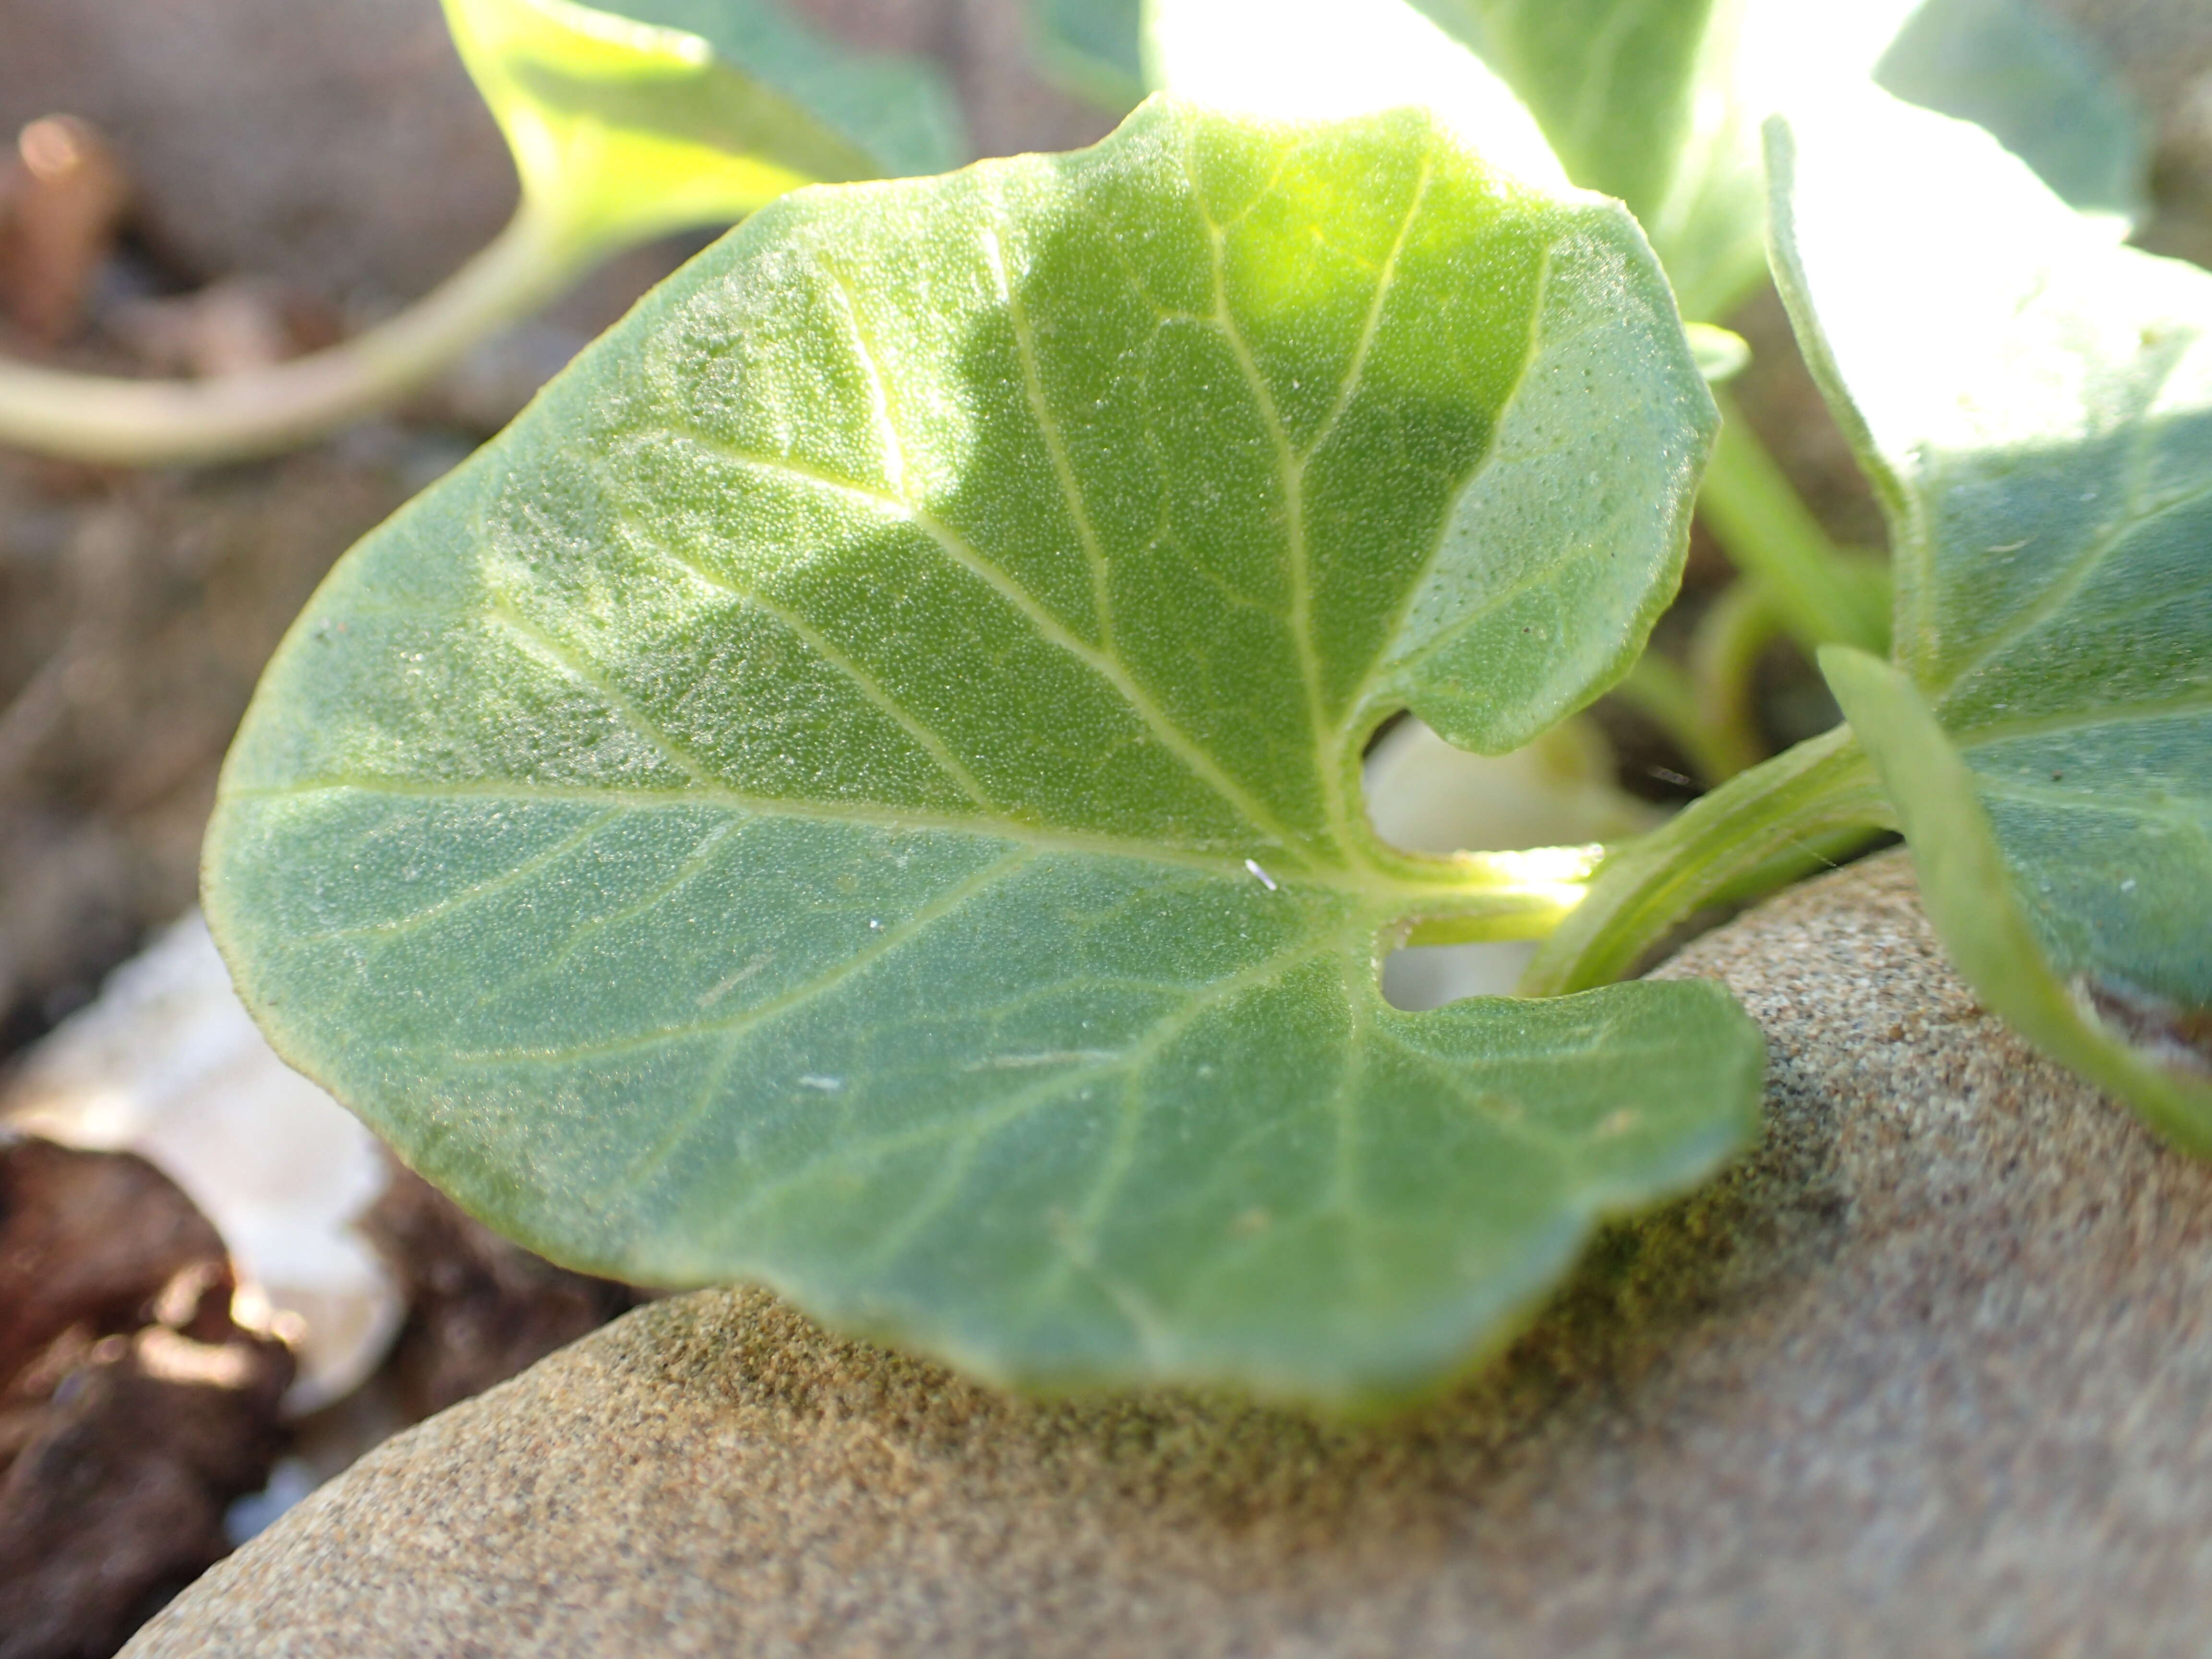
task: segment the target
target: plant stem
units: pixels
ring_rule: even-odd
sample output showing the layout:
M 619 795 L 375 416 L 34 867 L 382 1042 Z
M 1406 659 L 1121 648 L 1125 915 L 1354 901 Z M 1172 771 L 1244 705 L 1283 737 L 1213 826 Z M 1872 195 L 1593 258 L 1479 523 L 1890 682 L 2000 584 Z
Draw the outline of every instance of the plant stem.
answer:
M 1863 842 L 1872 831 L 1894 827 L 1894 818 L 1869 763 L 1846 727 L 1838 727 L 1769 760 L 1692 804 L 1661 829 L 1624 847 L 1606 860 L 1588 895 L 1542 945 L 1520 988 L 1524 995 L 1559 994 L 1607 983 L 1630 974 L 1680 921 L 1706 904 L 1749 898 L 1796 878 Z
M 564 287 L 589 255 L 549 214 L 525 203 L 500 235 L 446 283 L 407 311 L 337 346 L 261 370 L 203 381 L 152 381 L 85 375 L 0 361 L 0 442 L 67 459 L 127 465 L 202 463 L 268 453 L 304 444 L 395 399 L 449 365 L 459 353 L 497 326 L 537 308 Z
M 1708 781 L 1717 785 L 1758 763 L 1769 751 L 1756 714 L 1753 676 L 1759 654 L 1780 627 L 1779 617 L 1760 584 L 1745 576 L 1724 589 L 1699 619 L 1690 642 L 1688 669 L 1699 720 L 1717 755 L 1729 767 Z
M 1716 392 L 1724 419 L 1698 500 L 1699 514 L 1739 569 L 1761 584 L 1784 627 L 1809 657 L 1823 644 L 1842 642 L 1881 655 L 1887 649 L 1887 627 L 1866 582 L 1832 541 L 1725 392 Z

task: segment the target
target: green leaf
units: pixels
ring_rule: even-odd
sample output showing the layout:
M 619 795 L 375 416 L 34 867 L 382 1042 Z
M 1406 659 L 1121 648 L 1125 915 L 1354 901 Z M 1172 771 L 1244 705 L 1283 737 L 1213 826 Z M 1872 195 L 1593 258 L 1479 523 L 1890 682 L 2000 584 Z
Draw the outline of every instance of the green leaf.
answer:
M 2146 207 L 2150 137 L 2144 112 L 2092 40 L 2053 15 L 2038 0 L 1924 0 L 1884 54 L 1875 72 L 1877 84 L 1909 103 L 1980 125 L 2075 209 L 2137 220 Z
M 1359 1401 L 1429 1386 L 1503 1332 L 1564 1268 L 1596 1218 L 1683 1188 L 1742 1144 L 1756 1120 L 1760 1041 L 1718 985 L 1636 985 L 1540 1005 L 1488 999 L 1411 1015 L 1379 999 L 1377 958 L 1420 921 L 1500 938 L 1540 932 L 1576 897 L 1590 848 L 1422 858 L 1379 843 L 1358 798 L 1367 738 L 1406 705 L 1465 745 L 1514 749 L 1620 677 L 1675 584 L 1713 412 L 1642 236 L 1617 206 L 1504 182 L 1417 112 L 1326 127 L 1240 122 L 1155 100 L 1093 151 L 987 163 L 945 179 L 798 193 L 760 214 L 642 303 L 501 437 L 347 556 L 274 660 L 232 754 L 209 847 L 209 911 L 247 999 L 281 1047 L 473 1210 L 556 1259 L 648 1282 L 767 1281 L 819 1316 L 1024 1382 L 1220 1379 L 1309 1401 Z
M 1130 109 L 1146 95 L 1146 88 L 1141 45 L 1144 0 L 1030 0 L 1032 41 L 1040 68 L 1069 90 L 1119 114 Z
M 2046 1052 L 2110 1091 L 2131 1102 L 2161 1132 L 2199 1156 L 2212 1156 L 2212 1027 L 2201 1009 L 2192 1012 L 2079 970 L 2063 980 L 2045 945 L 2047 934 L 2020 902 L 2014 861 L 2005 857 L 1981 798 L 1985 784 L 1967 769 L 1921 694 L 1899 671 L 1850 647 L 1831 647 L 1820 653 L 1822 671 L 1896 806 L 1916 860 L 1926 908 L 1955 964 L 1987 1004 Z
M 1870 75 L 1907 100 L 1984 125 L 2080 207 L 2131 216 L 2141 209 L 2148 155 L 2142 116 L 2090 42 L 2030 0 L 1860 0 L 1847 6 L 1814 7 L 1801 0 L 1412 0 L 1454 36 L 1481 55 L 1526 102 L 1575 182 L 1623 198 L 1641 220 L 1673 279 L 1686 317 L 1723 317 L 1765 274 L 1765 189 L 1758 132 L 1769 113 L 1800 114 L 1857 94 Z
M 1647 224 L 1660 210 L 1692 131 L 1698 63 L 1715 9 L 1714 0 L 1415 0 L 1425 12 L 1475 49 L 1516 88 L 1534 113 L 1567 173 L 1579 184 L 1621 199 Z
M 680 226 L 737 220 L 788 190 L 811 182 L 940 171 L 960 160 L 957 115 L 936 71 L 910 60 L 855 53 L 829 43 L 788 19 L 769 0 L 630 0 L 597 9 L 566 0 L 446 0 L 447 16 L 462 57 L 514 151 L 526 202 L 585 250 L 612 246 Z
M 1745 0 L 1412 0 L 1449 33 L 1482 57 L 1527 104 L 1568 173 L 1577 183 L 1624 199 L 1644 225 L 1673 281 L 1685 316 L 1707 320 L 1726 314 L 1764 272 L 1764 200 L 1756 134 L 1761 112 L 1739 62 L 1739 15 Z
M 1979 120 L 2100 206 L 2139 191 L 2143 157 L 2140 123 L 2119 88 L 2063 27 L 2017 0 L 1856 0 L 1851 7 L 1812 8 L 1797 0 L 1310 0 L 1258 12 L 1243 0 L 1147 0 L 1151 83 L 1235 109 L 1330 116 L 1409 101 L 1437 109 L 1530 179 L 1548 179 L 1498 88 L 1531 113 L 1551 154 L 1576 184 L 1622 198 L 1639 217 L 1671 276 L 1684 316 L 1709 319 L 1727 314 L 1765 275 L 1766 195 L 1759 133 L 1766 115 L 1856 98 L 1880 58 L 1882 72 L 1921 101 Z M 1407 26 L 1417 14 L 1434 32 Z
M 1896 656 L 1972 773 L 2034 932 L 2057 975 L 2111 1007 L 2165 1008 L 2186 1030 L 2212 1003 L 2212 275 L 2124 248 L 2064 204 L 1980 131 L 1871 95 L 1850 124 L 1803 136 L 1774 129 L 1778 273 L 1808 357 L 1886 500 L 1896 562 Z M 1918 751 L 1899 776 L 1928 774 Z

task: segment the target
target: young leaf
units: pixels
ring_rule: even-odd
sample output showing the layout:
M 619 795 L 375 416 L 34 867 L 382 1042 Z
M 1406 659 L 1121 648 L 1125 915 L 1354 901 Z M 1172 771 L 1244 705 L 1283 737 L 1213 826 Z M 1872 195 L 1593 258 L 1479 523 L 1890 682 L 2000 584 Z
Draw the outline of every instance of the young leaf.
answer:
M 1492 999 L 1403 1014 L 1377 995 L 1377 956 L 1419 920 L 1526 934 L 1571 903 L 1588 849 L 1425 859 L 1380 845 L 1357 796 L 1365 739 L 1398 707 L 1485 750 L 1515 748 L 1620 675 L 1674 584 L 1713 413 L 1642 236 L 1618 207 L 1505 183 L 1415 112 L 1327 127 L 1241 122 L 1154 101 L 1091 152 L 988 163 L 945 179 L 798 193 L 763 212 L 646 301 L 501 437 L 347 556 L 273 662 L 230 759 L 209 850 L 209 912 L 249 1000 L 281 1047 L 480 1215 L 558 1259 L 650 1282 L 763 1279 L 823 1317 L 1027 1382 L 1219 1379 L 1308 1401 L 1358 1401 L 1429 1386 L 1503 1329 L 1565 1267 L 1596 1217 L 1680 1190 L 1742 1143 L 1756 1119 L 1759 1037 L 1717 985 L 1638 984 L 1540 1005 Z
M 795 186 L 815 181 L 938 171 L 959 161 L 958 117 L 936 72 L 910 60 L 860 55 L 826 43 L 777 11 L 772 0 L 617 0 L 594 8 L 568 0 L 444 0 L 459 53 L 514 149 L 526 199 L 587 249 L 612 245 L 683 225 L 733 221 Z
M 1787 0 L 1411 0 L 1503 75 L 1529 107 L 1575 182 L 1622 198 L 1638 216 L 1672 276 L 1686 317 L 1723 317 L 1763 275 L 1765 197 L 1758 133 L 1769 112 L 1801 112 L 1857 95 L 1870 75 L 1908 100 L 1984 125 L 2080 208 L 2131 216 L 2141 208 L 2148 153 L 2142 115 L 2087 40 L 2032 0 L 1861 0 L 1848 6 L 1817 7 Z
M 1981 131 L 1871 95 L 1847 132 L 1772 133 L 1778 276 L 1808 357 L 1887 501 L 1896 562 L 1896 656 L 1972 774 L 2035 933 L 2057 972 L 2106 1008 L 2167 1009 L 2184 1030 L 2212 1004 L 2212 276 L 2112 245 L 2107 230 L 2073 212 Z M 1886 761 L 1909 793 L 1932 773 L 1926 757 Z
M 2198 1155 L 2212 1155 L 2212 1028 L 2204 1017 L 2098 979 L 2094 966 L 2075 969 L 2069 982 L 2051 959 L 2045 936 L 2019 902 L 2014 878 L 1978 793 L 1984 787 L 1963 762 L 1911 680 L 1880 659 L 1842 646 L 1821 653 L 1821 667 L 1857 738 L 1870 754 L 1912 848 L 1926 907 L 1952 959 L 1990 1007 L 2051 1055 L 2134 1105 L 2166 1135 Z
M 1517 90 L 1537 119 L 1569 175 L 1585 186 L 1620 198 L 1647 223 L 1661 207 L 1692 131 L 1694 83 L 1716 0 L 1417 0 L 1422 9 L 1474 48 Z

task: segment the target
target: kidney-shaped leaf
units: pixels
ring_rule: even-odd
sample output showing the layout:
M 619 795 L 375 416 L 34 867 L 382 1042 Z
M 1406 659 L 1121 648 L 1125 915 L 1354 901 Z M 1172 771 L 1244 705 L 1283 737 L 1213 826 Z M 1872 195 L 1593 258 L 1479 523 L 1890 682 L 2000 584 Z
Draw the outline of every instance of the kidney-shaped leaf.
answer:
M 1616 206 L 1506 186 L 1418 114 L 1304 129 L 1241 123 L 1154 102 L 1092 152 L 990 163 L 942 180 L 801 192 L 764 211 L 647 300 L 493 445 L 348 556 L 274 661 L 232 756 L 210 848 L 210 913 L 248 999 L 283 1049 L 479 1214 L 560 1260 L 652 1283 L 759 1279 L 846 1328 L 893 1335 L 998 1377 L 1048 1382 L 1213 1377 L 1317 1401 L 1394 1395 L 1447 1373 L 1562 1271 L 1594 1218 L 1694 1182 L 1747 1134 L 1760 1071 L 1758 1035 L 1717 985 L 1636 985 L 1537 1005 L 1492 999 L 1408 1015 L 1378 997 L 1377 954 L 1415 919 L 1454 916 L 1505 935 L 1547 925 L 1575 893 L 1582 853 L 1415 858 L 1374 840 L 1356 793 L 1364 739 L 1397 707 L 1484 748 L 1511 748 L 1617 678 L 1674 583 L 1712 411 L 1641 235 Z
M 1897 566 L 1896 655 L 1968 766 L 2052 969 L 2121 1030 L 2141 1028 L 2175 1059 L 2212 1003 L 2212 276 L 2116 246 L 1979 131 L 1872 95 L 1846 131 L 1773 134 L 1778 275 L 1811 359 L 1887 501 Z M 1896 779 L 1933 775 L 1927 766 L 1899 763 Z
M 960 160 L 957 114 L 936 71 L 914 60 L 852 52 L 824 40 L 779 10 L 775 0 L 611 0 L 594 7 L 568 0 L 445 0 L 447 16 L 462 58 L 513 148 L 526 196 L 584 246 L 608 245 L 686 224 L 731 222 L 804 183 L 939 171 Z

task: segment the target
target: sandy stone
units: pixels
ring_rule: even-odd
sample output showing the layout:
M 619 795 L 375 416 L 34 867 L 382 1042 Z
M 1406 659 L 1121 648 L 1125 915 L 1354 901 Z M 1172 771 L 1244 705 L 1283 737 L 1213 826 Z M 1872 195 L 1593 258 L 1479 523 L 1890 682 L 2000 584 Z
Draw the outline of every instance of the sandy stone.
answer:
M 1760 1019 L 1772 1044 L 1768 1129 L 1762 1147 L 1705 1194 L 1602 1239 L 1568 1292 L 1500 1364 L 1413 1419 L 1359 1429 L 1191 1397 L 1050 1405 L 993 1398 L 920 1364 L 829 1339 L 763 1294 L 711 1292 L 647 1307 L 385 1447 L 204 1578 L 126 1650 L 131 1656 L 726 1654 L 1044 1656 L 2201 1654 L 2212 1645 L 2212 1176 L 2002 1031 L 1943 966 L 1904 860 L 1890 856 L 1809 885 L 1697 945 L 1664 972 L 1725 978 Z

